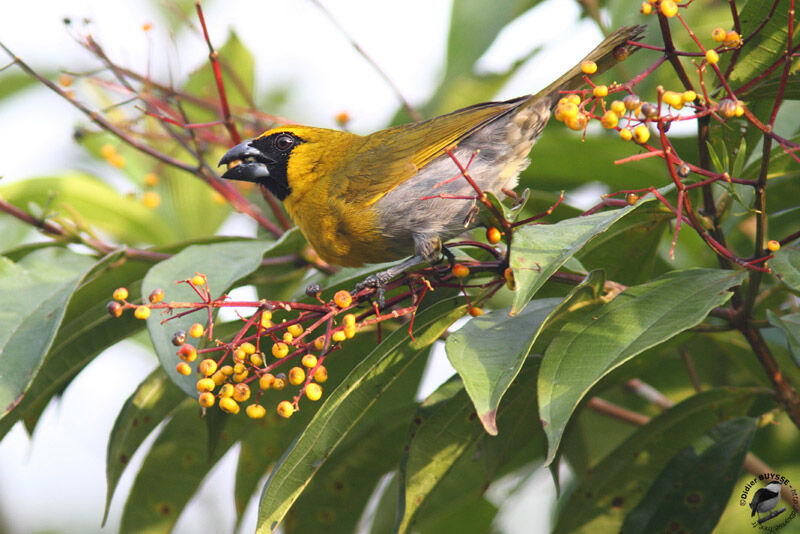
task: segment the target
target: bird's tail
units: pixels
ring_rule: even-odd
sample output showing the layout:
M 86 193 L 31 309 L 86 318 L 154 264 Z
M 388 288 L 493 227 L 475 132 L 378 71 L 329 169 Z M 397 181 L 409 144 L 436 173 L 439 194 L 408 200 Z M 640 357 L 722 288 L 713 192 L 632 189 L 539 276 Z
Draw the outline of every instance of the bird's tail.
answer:
M 530 102 L 546 98 L 551 100 L 550 104 L 553 108 L 561 96 L 561 92 L 577 89 L 585 83 L 583 78 L 585 75 L 580 64 L 588 60 L 594 62 L 597 67 L 595 75 L 599 74 L 609 69 L 624 59 L 638 48 L 625 44 L 629 41 L 639 41 L 643 36 L 646 26 L 642 25 L 628 26 L 620 28 L 606 38 L 580 62 L 554 82 L 531 98 Z

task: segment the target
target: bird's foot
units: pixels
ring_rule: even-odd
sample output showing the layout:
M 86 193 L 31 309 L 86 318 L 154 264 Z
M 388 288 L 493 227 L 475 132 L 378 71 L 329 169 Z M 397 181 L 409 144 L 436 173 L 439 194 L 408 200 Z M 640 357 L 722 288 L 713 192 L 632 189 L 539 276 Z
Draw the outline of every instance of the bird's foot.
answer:
M 385 271 L 383 271 L 368 276 L 362 281 L 356 284 L 354 291 L 352 293 L 354 295 L 364 289 L 369 288 L 374 288 L 377 304 L 379 309 L 383 308 L 385 304 L 385 299 L 386 285 L 391 279 L 393 275 Z

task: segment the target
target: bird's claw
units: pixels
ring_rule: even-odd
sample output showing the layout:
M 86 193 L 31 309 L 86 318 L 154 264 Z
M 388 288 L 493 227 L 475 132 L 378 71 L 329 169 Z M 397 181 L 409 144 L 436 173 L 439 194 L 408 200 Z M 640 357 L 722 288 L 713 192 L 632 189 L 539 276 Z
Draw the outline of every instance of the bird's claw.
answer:
M 383 308 L 385 304 L 386 285 L 392 277 L 384 272 L 383 272 L 370 275 L 360 282 L 356 284 L 353 294 L 355 294 L 366 288 L 374 288 L 377 304 L 379 309 Z

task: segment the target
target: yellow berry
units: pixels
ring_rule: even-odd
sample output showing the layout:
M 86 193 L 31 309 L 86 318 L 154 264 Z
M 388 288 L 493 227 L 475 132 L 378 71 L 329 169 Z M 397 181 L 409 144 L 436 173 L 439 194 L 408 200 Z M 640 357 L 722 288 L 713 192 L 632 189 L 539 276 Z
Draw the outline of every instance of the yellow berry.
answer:
M 294 336 L 289 332 L 284 332 L 283 336 L 282 337 L 283 341 L 288 344 L 292 342 L 294 338 Z
M 183 362 L 179 362 L 176 367 L 176 371 L 180 374 L 186 376 L 190 375 L 192 371 L 190 366 L 187 363 Z
M 157 186 L 160 180 L 159 177 L 156 173 L 150 172 L 144 175 L 143 181 L 146 186 L 151 187 Z
M 273 356 L 278 359 L 286 357 L 289 353 L 289 349 L 287 344 L 283 342 L 278 342 L 273 345 L 271 351 Z
M 264 310 L 260 318 L 261 328 L 269 328 L 273 326 L 273 324 L 271 321 L 272 317 L 272 313 L 268 310 Z
M 325 337 L 321 336 L 316 339 L 315 339 L 313 344 L 315 349 L 320 350 L 324 349 L 325 341 Z
M 506 286 L 513 292 L 516 288 L 516 283 L 512 267 L 507 267 L 504 272 L 504 277 L 506 282 Z
M 684 102 L 682 93 L 671 91 L 665 91 L 662 95 L 662 101 L 668 105 L 675 109 L 682 109 Z
M 248 376 L 249 374 L 249 370 L 245 370 L 241 373 L 235 373 L 233 376 L 233 381 L 236 383 L 240 383 L 244 381 Z
M 100 152 L 102 156 L 107 159 L 111 158 L 117 154 L 116 148 L 110 144 L 106 144 L 101 147 Z
M 235 374 L 239 374 L 245 371 L 245 365 L 241 362 L 237 362 L 233 367 L 233 373 Z
M 487 229 L 486 234 L 487 241 L 491 244 L 496 244 L 502 239 L 502 235 L 499 229 L 495 227 L 491 227 Z
M 263 358 L 261 354 L 254 354 L 250 356 L 250 361 L 254 366 L 259 367 L 263 364 Z
M 155 209 L 160 205 L 161 199 L 160 195 L 154 191 L 145 191 L 142 196 L 142 202 L 144 206 L 150 209 Z
M 610 109 L 619 116 L 625 115 L 626 109 L 624 102 L 617 100 L 611 102 Z
M 633 137 L 636 142 L 642 144 L 646 143 L 650 137 L 650 132 L 648 128 L 644 125 L 639 125 L 634 129 L 633 133 Z
M 148 22 L 142 24 L 142 30 L 146 32 L 150 31 L 152 28 L 152 23 Z
M 189 329 L 189 334 L 191 337 L 198 338 L 202 336 L 204 331 L 204 329 L 203 325 L 199 323 L 194 323 Z
M 346 338 L 346 334 L 341 330 L 337 330 L 339 331 L 336 331 L 332 334 L 331 339 L 335 342 L 341 342 L 345 340 Z
M 710 49 L 706 52 L 705 57 L 707 62 L 711 64 L 715 64 L 719 61 L 719 57 L 718 53 L 714 50 Z
M 246 384 L 240 383 L 234 386 L 233 399 L 239 402 L 243 402 L 249 399 L 251 392 L 249 386 Z
M 230 376 L 234 374 L 234 370 L 232 366 L 228 365 L 225 365 L 220 368 L 220 372 L 224 375 L 226 376 Z
M 317 364 L 317 357 L 312 354 L 307 354 L 305 355 L 304 355 L 301 361 L 302 365 L 310 369 L 316 366 Z
M 109 158 L 108 157 L 108 162 L 113 166 L 119 168 L 120 168 L 124 167 L 125 163 L 125 159 L 122 155 L 118 154 L 114 154 L 114 155 Z
M 328 379 L 328 369 L 324 365 L 320 365 L 314 373 L 314 379 L 321 384 L 324 384 Z
M 294 324 L 287 327 L 287 332 L 289 333 L 296 338 L 302 334 L 304 330 L 302 326 L 299 324 Z
M 293 367 L 288 374 L 288 380 L 291 385 L 298 385 L 302 384 L 305 380 L 306 375 L 302 367 Z
M 355 326 L 356 322 L 356 317 L 353 313 L 349 313 L 344 315 L 343 320 L 343 324 L 347 326 Z
M 647 2 L 643 2 L 640 8 L 640 12 L 644 15 L 648 15 L 652 13 L 652 6 L 651 4 Z
M 196 386 L 198 391 L 201 392 L 213 391 L 216 385 L 212 379 L 208 378 L 203 378 L 198 380 Z
M 239 347 L 246 355 L 250 355 L 255 353 L 256 351 L 256 346 L 249 342 L 244 342 L 246 343 L 242 343 Z
M 780 243 L 778 241 L 774 240 L 769 240 L 767 244 L 767 247 L 769 251 L 773 252 L 777 252 L 781 247 Z
M 473 317 L 477 317 L 483 315 L 483 310 L 479 307 L 475 306 L 471 306 L 469 309 L 469 314 Z
M 682 93 L 681 97 L 684 103 L 689 103 L 694 101 L 697 97 L 697 96 L 696 92 L 692 90 L 689 90 Z
M 73 80 L 73 77 L 67 74 L 61 74 L 58 79 L 58 83 L 63 87 L 68 87 L 72 84 Z
M 205 359 L 201 361 L 198 368 L 199 368 L 201 374 L 208 377 L 214 374 L 217 370 L 217 363 L 212 359 Z
M 227 383 L 222 385 L 219 392 L 219 396 L 222 398 L 227 397 L 232 397 L 232 396 L 234 392 L 234 387 L 231 383 Z
M 312 401 L 317 401 L 321 398 L 322 394 L 322 387 L 318 384 L 314 383 L 310 383 L 306 388 L 305 393 L 307 398 Z
M 740 117 L 745 114 L 744 113 L 744 106 L 743 102 L 737 100 L 735 109 L 735 113 L 734 113 L 736 117 Z
M 726 98 L 719 102 L 719 112 L 723 117 L 727 118 L 731 118 L 735 116 L 736 112 L 737 103 L 730 99 Z
M 632 139 L 632 134 L 631 130 L 627 128 L 624 128 L 620 130 L 620 136 L 622 140 L 628 141 Z
M 263 390 L 267 390 L 271 388 L 275 380 L 275 376 L 270 373 L 266 373 L 259 378 L 259 387 Z
M 678 11 L 678 7 L 676 3 L 672 0 L 661 0 L 660 5 L 660 9 L 663 15 L 667 17 L 672 17 L 676 15 Z
M 346 308 L 350 306 L 352 302 L 352 298 L 349 292 L 345 290 L 339 290 L 334 296 L 334 302 L 338 307 L 342 308 Z
M 567 119 L 564 123 L 571 129 L 577 131 L 583 130 L 586 126 L 588 122 L 587 116 L 581 112 L 575 117 Z
M 281 417 L 286 418 L 291 417 L 294 412 L 294 408 L 291 402 L 284 400 L 279 403 L 277 407 L 277 412 Z
M 258 404 L 252 404 L 246 407 L 246 413 L 247 416 L 253 419 L 259 419 L 264 417 L 266 413 L 266 409 L 262 406 Z
M 572 104 L 576 106 L 580 105 L 580 104 L 582 100 L 580 96 L 578 94 L 572 93 L 567 96 L 567 101 Z
M 722 42 L 725 40 L 726 34 L 727 33 L 723 28 L 719 27 L 718 27 L 713 30 L 712 29 L 711 35 L 712 39 L 716 42 Z
M 195 347 L 190 344 L 185 344 L 180 347 L 177 353 L 182 360 L 189 362 L 191 362 L 195 360 L 197 356 L 197 352 Z
M 115 289 L 112 295 L 113 299 L 120 301 L 123 301 L 127 299 L 129 295 L 127 288 L 123 287 L 122 287 Z
M 604 97 L 608 95 L 608 87 L 605 85 L 598 85 L 593 88 L 593 96 L 596 97 L 600 98 Z
M 601 121 L 602 126 L 607 129 L 612 129 L 616 127 L 619 122 L 619 118 L 617 114 L 613 111 L 609 110 L 602 116 Z
M 272 388 L 279 391 L 285 388 L 286 382 L 286 376 L 284 373 L 280 373 L 275 376 L 274 382 L 273 380 L 272 384 Z
M 144 320 L 148 318 L 150 314 L 150 308 L 145 305 L 140 305 L 135 308 L 134 315 L 137 319 Z
M 588 74 L 594 74 L 597 70 L 597 66 L 595 62 L 590 60 L 585 60 L 581 62 L 581 69 L 583 73 Z
M 732 30 L 726 33 L 723 43 L 726 47 L 733 48 L 739 46 L 741 42 L 741 36 L 737 32 Z
M 562 120 L 565 121 L 578 115 L 579 109 L 577 104 L 570 102 L 561 107 L 560 105 Z
M 208 408 L 213 406 L 215 402 L 215 398 L 213 394 L 209 392 L 204 392 L 199 395 L 198 399 L 198 403 L 204 408 Z
M 204 277 L 200 275 L 196 275 L 191 279 L 191 283 L 196 286 L 201 286 L 205 284 L 205 279 Z
M 247 355 L 244 350 L 239 347 L 233 352 L 233 361 L 236 363 L 243 363 Z
M 347 339 L 350 339 L 354 337 L 357 331 L 355 325 L 345 325 L 343 331 Z
M 455 277 L 459 278 L 463 278 L 469 276 L 470 272 L 469 268 L 465 265 L 461 264 L 455 264 L 452 269 L 452 273 Z
M 218 370 L 218 371 L 212 374 L 211 378 L 217 386 L 221 386 L 227 379 L 227 378 L 222 372 Z
M 234 415 L 238 413 L 240 409 L 239 405 L 236 401 L 229 397 L 221 397 L 219 401 L 219 405 L 220 409 L 226 412 Z

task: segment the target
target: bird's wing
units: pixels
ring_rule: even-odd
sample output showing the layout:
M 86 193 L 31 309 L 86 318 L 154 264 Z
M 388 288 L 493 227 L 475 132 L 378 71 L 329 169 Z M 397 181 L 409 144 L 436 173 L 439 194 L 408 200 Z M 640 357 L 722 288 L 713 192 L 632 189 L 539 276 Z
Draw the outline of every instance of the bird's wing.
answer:
M 416 175 L 418 171 L 434 159 L 444 153 L 445 149 L 457 144 L 477 129 L 515 108 L 527 98 L 523 97 L 503 102 L 490 102 L 475 105 L 426 121 L 404 125 L 377 132 L 364 138 L 345 168 L 341 169 L 340 176 L 347 177 L 347 184 L 343 191 L 337 184 L 339 194 L 345 194 L 350 202 L 357 200 L 359 205 L 371 205 L 397 186 Z

